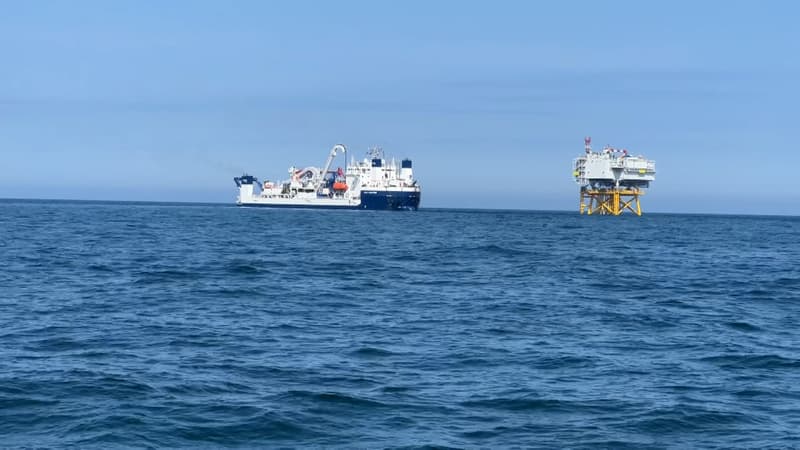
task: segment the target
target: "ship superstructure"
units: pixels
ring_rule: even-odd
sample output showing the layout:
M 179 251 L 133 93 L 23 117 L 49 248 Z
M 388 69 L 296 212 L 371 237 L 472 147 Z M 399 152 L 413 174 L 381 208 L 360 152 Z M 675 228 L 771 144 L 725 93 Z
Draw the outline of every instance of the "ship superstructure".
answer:
M 413 176 L 412 160 L 404 159 L 398 163 L 393 159 L 386 161 L 382 149 L 374 148 L 369 150 L 366 157 L 359 162 L 354 159 L 343 169 L 331 170 L 334 159 L 339 155 L 346 155 L 347 149 L 343 144 L 337 144 L 332 148 L 322 169 L 315 167 L 298 168 L 293 166 L 288 169 L 289 179 L 279 182 L 265 181 L 261 184 L 257 178 L 246 174 L 233 179 L 239 189 L 237 204 L 243 206 L 306 208 L 418 210 L 421 194 L 421 188 Z
M 640 156 L 631 156 L 626 149 L 618 149 L 608 146 L 599 152 L 594 152 L 591 147 L 591 137 L 585 137 L 585 155 L 574 159 L 573 175 L 580 188 L 580 214 L 620 215 L 627 210 L 641 217 L 642 212 L 639 198 L 655 179 L 655 162 Z

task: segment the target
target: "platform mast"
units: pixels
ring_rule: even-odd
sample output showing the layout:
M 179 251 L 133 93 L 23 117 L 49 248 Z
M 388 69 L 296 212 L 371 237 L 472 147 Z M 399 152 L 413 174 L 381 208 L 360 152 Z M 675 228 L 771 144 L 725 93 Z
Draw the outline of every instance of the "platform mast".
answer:
M 644 194 L 644 192 L 634 187 L 620 187 L 618 180 L 613 188 L 593 188 L 590 186 L 582 186 L 580 189 L 580 201 L 579 206 L 580 214 L 592 215 L 595 214 L 620 216 L 626 209 L 638 216 L 642 215 L 641 206 L 639 196 Z M 591 137 L 587 136 L 584 140 L 585 146 L 585 152 L 587 156 L 592 153 L 591 142 Z

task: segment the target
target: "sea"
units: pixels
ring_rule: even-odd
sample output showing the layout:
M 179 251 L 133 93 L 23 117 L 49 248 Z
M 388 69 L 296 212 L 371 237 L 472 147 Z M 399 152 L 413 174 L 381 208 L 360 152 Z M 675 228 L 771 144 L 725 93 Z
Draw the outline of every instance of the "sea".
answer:
M 581 216 L 576 212 L 426 209 L 414 212 L 241 209 L 230 205 L 0 200 L 0 448 L 787 448 L 800 446 L 800 217 L 649 214 L 642 216 Z

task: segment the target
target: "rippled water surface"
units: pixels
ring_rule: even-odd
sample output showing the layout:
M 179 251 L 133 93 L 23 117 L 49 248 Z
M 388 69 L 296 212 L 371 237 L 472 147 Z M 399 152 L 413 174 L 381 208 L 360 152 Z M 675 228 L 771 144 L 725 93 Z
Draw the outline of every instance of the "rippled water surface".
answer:
M 425 210 L 414 213 L 242 209 L 225 206 L 1 201 L 0 210 L 0 446 L 357 447 L 447 446 L 452 447 L 783 447 L 800 445 L 800 218 L 666 215 L 635 217 L 583 217 L 573 213 Z

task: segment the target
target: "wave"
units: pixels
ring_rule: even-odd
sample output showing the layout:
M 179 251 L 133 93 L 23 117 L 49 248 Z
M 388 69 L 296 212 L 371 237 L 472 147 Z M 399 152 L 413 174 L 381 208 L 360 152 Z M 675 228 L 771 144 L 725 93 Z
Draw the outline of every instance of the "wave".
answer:
M 722 368 L 733 369 L 791 369 L 800 368 L 800 359 L 788 358 L 773 354 L 763 355 L 725 354 L 727 355 L 719 355 L 700 358 L 700 361 L 713 364 Z
M 746 332 L 752 332 L 763 331 L 759 327 L 744 321 L 734 321 L 732 322 L 726 322 L 725 325 L 733 329 Z
M 677 406 L 673 408 L 660 408 L 631 418 L 623 427 L 651 434 L 698 432 L 717 432 L 727 429 L 735 430 L 742 426 L 762 425 L 770 422 L 769 418 L 732 411 L 713 410 L 695 407 L 685 407 Z
M 379 358 L 395 356 L 397 355 L 396 353 L 383 349 L 375 347 L 362 347 L 351 352 L 350 351 L 350 355 L 362 358 Z
M 553 399 L 539 398 L 530 399 L 524 398 L 490 398 L 492 399 L 474 400 L 460 402 L 459 405 L 466 408 L 474 408 L 489 409 L 511 411 L 552 411 L 559 410 L 570 405 L 569 402 L 565 402 Z

